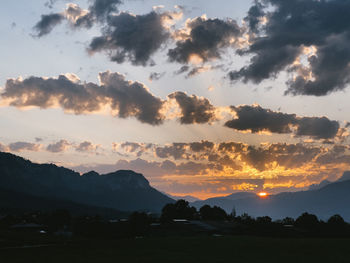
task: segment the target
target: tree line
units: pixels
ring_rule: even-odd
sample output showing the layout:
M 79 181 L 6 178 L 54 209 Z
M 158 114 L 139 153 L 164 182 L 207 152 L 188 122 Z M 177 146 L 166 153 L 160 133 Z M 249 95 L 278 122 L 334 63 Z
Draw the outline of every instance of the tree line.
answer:
M 326 221 L 319 220 L 316 215 L 310 214 L 306 212 L 295 219 L 287 217 L 283 219 L 274 221 L 268 216 L 263 216 L 255 218 L 245 213 L 237 216 L 234 210 L 229 214 L 224 211 L 221 207 L 205 205 L 198 210 L 194 207 L 190 206 L 189 202 L 180 199 L 176 202 L 167 204 L 163 208 L 160 215 L 157 215 L 144 212 L 133 212 L 125 220 L 107 220 L 99 216 L 72 216 L 68 210 L 58 210 L 51 212 L 44 212 L 28 213 L 20 215 L 7 215 L 0 218 L 0 231 L 6 231 L 13 229 L 13 225 L 34 223 L 43 227 L 47 233 L 52 234 L 63 229 L 71 232 L 75 235 L 95 238 L 99 237 L 116 238 L 151 235 L 166 235 L 184 233 L 189 235 L 194 234 L 211 234 L 216 233 L 238 235 L 242 234 L 272 236 L 325 236 L 350 237 L 350 225 L 339 215 L 334 215 Z M 201 230 L 195 222 L 202 222 L 206 224 L 216 226 L 211 230 Z

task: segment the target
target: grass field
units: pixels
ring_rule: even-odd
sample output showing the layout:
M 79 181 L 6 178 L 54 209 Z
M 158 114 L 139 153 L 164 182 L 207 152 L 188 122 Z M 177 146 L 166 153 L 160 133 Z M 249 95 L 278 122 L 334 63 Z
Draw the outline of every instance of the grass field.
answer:
M 250 237 L 171 237 L 167 238 L 150 238 L 134 239 L 111 241 L 86 241 L 72 242 L 69 244 L 49 247 L 0 249 L 0 263 L 78 263 L 82 262 L 87 263 L 138 262 L 148 262 L 152 263 L 157 262 L 167 263 L 174 262 L 189 262 L 193 263 L 200 262 L 242 262 L 246 263 L 251 262 L 291 262 L 295 263 L 310 262 L 350 262 L 350 251 L 349 247 L 350 243 L 350 239 L 285 239 Z

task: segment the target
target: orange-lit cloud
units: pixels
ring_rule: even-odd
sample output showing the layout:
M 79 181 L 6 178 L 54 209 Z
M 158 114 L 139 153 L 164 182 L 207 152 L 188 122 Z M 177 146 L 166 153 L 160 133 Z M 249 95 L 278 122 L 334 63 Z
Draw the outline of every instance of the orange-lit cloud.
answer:
M 256 146 L 235 142 L 214 143 L 209 141 L 201 141 L 190 143 L 176 143 L 165 145 L 151 145 L 145 150 L 146 144 L 129 144 L 120 154 L 135 152 L 139 158 L 135 160 L 120 160 L 116 164 L 79 167 L 78 170 L 85 172 L 91 169 L 104 172 L 120 169 L 131 169 L 144 174 L 151 182 L 155 186 L 162 190 L 182 195 L 191 194 L 201 198 L 211 196 L 223 195 L 241 191 L 262 192 L 274 193 L 282 191 L 293 191 L 305 189 L 311 185 L 318 183 L 325 179 L 334 180 L 341 175 L 343 171 L 350 169 L 350 148 L 346 145 L 314 145 L 304 144 L 266 143 Z

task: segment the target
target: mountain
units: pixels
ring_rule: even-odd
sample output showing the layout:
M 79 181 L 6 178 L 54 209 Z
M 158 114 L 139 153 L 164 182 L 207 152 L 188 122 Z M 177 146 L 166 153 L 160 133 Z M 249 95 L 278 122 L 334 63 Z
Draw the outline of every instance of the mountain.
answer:
M 36 164 L 17 156 L 7 153 L 0 152 L 0 185 L 2 189 L 44 198 L 49 199 L 64 200 L 91 206 L 109 208 L 125 211 L 145 210 L 146 211 L 159 212 L 165 204 L 175 201 L 150 186 L 148 181 L 141 174 L 126 170 L 123 170 L 112 173 L 101 175 L 93 171 L 82 175 L 71 170 L 51 164 Z
M 332 182 L 327 180 L 323 180 L 322 182 L 318 184 L 314 184 L 310 185 L 308 189 L 311 190 L 317 190 L 322 188 L 327 185 L 331 184 Z
M 106 218 L 126 218 L 129 213 L 119 211 L 114 209 L 108 208 L 98 207 L 81 204 L 70 201 L 58 199 L 52 199 L 40 196 L 41 197 L 13 191 L 0 188 L 0 214 L 14 213 L 33 212 L 40 211 L 51 212 L 55 210 L 62 209 L 70 211 L 72 215 L 80 216 L 81 215 L 89 215 L 91 216 L 98 215 L 102 216 Z
M 309 190 L 315 190 L 320 189 L 329 184 L 334 183 L 332 182 L 327 180 L 323 180 L 322 182 L 318 184 L 314 184 L 309 187 Z M 350 171 L 345 171 L 342 176 L 343 177 L 341 177 L 336 181 L 338 182 L 350 180 Z
M 350 171 L 345 171 L 342 176 L 342 177 L 338 179 L 338 182 L 350 180 Z
M 245 213 L 255 217 L 260 216 L 269 216 L 274 219 L 281 219 L 287 217 L 291 217 L 295 218 L 306 212 L 317 215 L 321 220 L 326 220 L 331 216 L 335 214 L 340 214 L 346 221 L 350 222 L 350 208 L 349 204 L 350 200 L 350 180 L 345 180 L 348 175 L 343 176 L 339 181 L 327 184 L 323 187 L 313 190 L 294 192 L 287 192 L 269 196 L 265 198 L 261 198 L 256 195 L 249 196 L 244 198 L 231 199 L 227 197 L 217 198 L 212 198 L 204 201 L 191 203 L 195 206 L 199 207 L 205 204 L 220 206 L 229 213 L 230 213 L 234 207 L 238 215 Z
M 249 192 L 237 192 L 239 193 L 234 193 L 227 196 L 210 198 L 205 200 L 195 201 L 190 204 L 198 209 L 199 209 L 206 204 L 212 206 L 218 206 L 222 208 L 228 212 L 229 213 L 231 213 L 234 207 L 232 204 L 232 201 L 247 198 L 256 196 L 256 194 Z
M 201 199 L 195 197 L 190 195 L 183 196 L 179 196 L 167 194 L 165 194 L 169 197 L 175 200 L 182 200 L 180 199 L 187 201 L 191 203 L 191 202 L 200 201 Z

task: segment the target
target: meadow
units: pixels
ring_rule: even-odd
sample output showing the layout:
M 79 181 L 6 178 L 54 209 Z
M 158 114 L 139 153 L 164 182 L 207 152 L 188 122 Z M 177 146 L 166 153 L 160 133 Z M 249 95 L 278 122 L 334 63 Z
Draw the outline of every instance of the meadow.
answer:
M 63 243 L 45 247 L 5 248 L 0 248 L 0 262 L 5 263 L 80 263 L 144 262 L 154 263 L 159 262 L 163 263 L 180 262 L 242 262 L 246 263 L 253 262 L 289 262 L 293 263 L 312 262 L 349 262 L 350 256 L 350 239 L 280 238 L 274 238 L 243 236 L 197 236 L 193 237 L 172 237 L 138 238 L 115 240 L 71 240 L 67 243 Z

